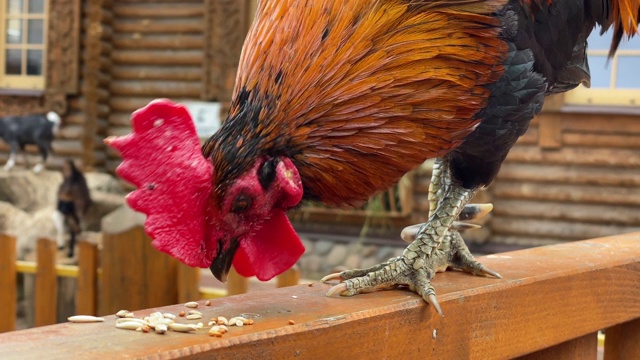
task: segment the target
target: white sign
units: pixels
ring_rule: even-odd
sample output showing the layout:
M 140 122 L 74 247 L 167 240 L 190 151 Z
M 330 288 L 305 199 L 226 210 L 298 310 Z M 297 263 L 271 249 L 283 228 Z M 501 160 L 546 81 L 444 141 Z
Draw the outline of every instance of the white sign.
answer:
M 215 102 L 185 101 L 187 102 L 181 102 L 188 110 L 194 122 L 198 136 L 201 138 L 208 138 L 216 132 L 221 127 L 221 103 Z

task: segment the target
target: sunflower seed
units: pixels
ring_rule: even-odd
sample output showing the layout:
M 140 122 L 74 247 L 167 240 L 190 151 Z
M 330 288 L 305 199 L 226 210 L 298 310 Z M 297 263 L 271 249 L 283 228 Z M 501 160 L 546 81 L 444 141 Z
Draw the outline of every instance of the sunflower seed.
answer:
M 126 322 L 116 323 L 115 327 L 119 329 L 132 330 L 136 330 L 136 329 L 141 327 L 142 324 L 138 322 L 133 321 L 130 321 Z
M 188 320 L 195 320 L 203 318 L 201 314 L 190 314 L 192 315 L 187 315 L 186 318 Z
M 155 327 L 155 332 L 159 334 L 164 334 L 168 329 L 167 325 L 163 324 L 157 324 Z
M 131 313 L 127 310 L 121 310 L 119 311 L 115 314 L 115 315 L 120 318 L 126 317 L 125 316 L 129 313 Z
M 196 331 L 197 329 L 197 325 L 191 324 L 174 323 L 169 325 L 169 329 L 176 332 L 189 332 Z
M 190 315 L 197 314 L 202 316 L 203 314 L 199 311 L 195 310 L 191 310 L 186 314 Z
M 78 323 L 84 323 L 99 322 L 103 322 L 106 320 L 104 319 L 105 318 L 86 315 L 77 315 L 73 316 L 67 318 L 69 322 Z
M 120 319 L 116 319 L 116 324 L 124 323 L 129 322 L 134 322 L 138 323 L 142 325 L 148 325 L 148 322 L 142 319 L 134 318 L 118 318 Z
M 176 315 L 169 313 L 164 313 L 162 314 L 164 318 L 174 320 L 176 319 Z
M 185 306 L 191 308 L 197 308 L 199 304 L 196 302 L 192 302 L 194 301 L 185 303 Z
M 229 325 L 229 321 L 224 317 L 223 316 L 219 316 L 217 319 L 217 324 L 220 325 Z

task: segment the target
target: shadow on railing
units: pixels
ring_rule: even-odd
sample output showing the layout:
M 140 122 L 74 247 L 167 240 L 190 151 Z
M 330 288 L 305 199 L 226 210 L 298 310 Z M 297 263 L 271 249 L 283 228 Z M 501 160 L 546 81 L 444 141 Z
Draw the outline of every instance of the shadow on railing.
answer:
M 419 297 L 408 291 L 383 291 L 346 298 L 325 298 L 328 285 L 315 283 L 215 299 L 208 304 L 199 301 L 204 320 L 178 320 L 195 323 L 219 316 L 231 317 L 241 314 L 253 317 L 254 325 L 231 328 L 221 337 L 209 337 L 207 325 L 191 334 L 168 332 L 163 335 L 139 333 L 115 328 L 115 315 L 105 316 L 105 322 L 88 324 L 65 323 L 52 326 L 0 334 L 0 359 L 43 358 L 68 358 L 80 355 L 86 359 L 94 358 L 201 359 L 207 358 L 282 359 L 290 358 L 337 359 L 396 359 L 500 359 L 523 357 L 527 359 L 596 359 L 598 330 L 605 329 L 605 359 L 640 359 L 640 233 L 624 235 L 506 253 L 479 258 L 486 265 L 502 273 L 505 279 L 481 278 L 458 272 L 440 273 L 434 281 L 445 316 L 441 317 Z M 175 313 L 189 309 L 181 304 L 136 311 L 138 318 L 156 311 Z

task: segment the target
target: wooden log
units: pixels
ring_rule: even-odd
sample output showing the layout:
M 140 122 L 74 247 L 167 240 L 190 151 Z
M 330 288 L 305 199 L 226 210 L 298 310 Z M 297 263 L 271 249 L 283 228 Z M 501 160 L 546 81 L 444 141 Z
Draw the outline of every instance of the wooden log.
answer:
M 200 34 L 203 32 L 203 24 L 202 17 L 193 17 L 195 18 L 183 19 L 146 19 L 118 20 L 113 24 L 113 28 L 116 33 L 138 33 L 145 34 L 149 33 L 158 34 L 187 34 L 191 33 Z
M 189 17 L 201 17 L 203 14 L 203 8 L 201 4 L 181 4 L 180 6 L 151 4 L 121 4 L 114 9 L 114 14 L 119 17 L 125 17 L 160 18 L 164 17 L 168 18 Z
M 595 332 L 572 340 L 566 341 L 555 346 L 524 356 L 516 358 L 519 360 L 543 360 L 552 359 L 575 360 L 597 359 L 597 344 L 598 346 L 597 332 Z
M 229 296 L 247 293 L 249 285 L 249 279 L 238 274 L 236 270 L 232 267 L 228 275 L 227 284 L 227 293 Z
M 537 146 L 538 144 L 539 135 L 539 131 L 538 127 L 533 125 L 534 124 L 530 124 L 530 126 L 524 135 L 523 135 L 518 139 L 517 144 L 528 145 L 533 145 Z
M 546 219 L 561 220 L 583 222 L 594 224 L 616 224 L 634 226 L 640 224 L 640 214 L 638 207 L 614 205 L 599 205 L 580 203 L 553 202 L 543 201 L 502 199 L 498 199 L 493 202 L 494 207 L 493 214 L 506 217 L 537 219 Z
M 221 338 L 211 338 L 204 332 L 155 336 L 116 329 L 113 316 L 104 323 L 86 324 L 63 323 L 47 329 L 32 329 L 0 335 L 0 359 L 23 359 L 25 353 L 34 358 L 52 357 L 71 358 L 78 354 L 97 359 L 124 357 L 143 359 L 281 359 L 298 358 L 321 359 L 507 359 L 525 355 L 640 317 L 640 234 L 628 234 L 614 237 L 525 250 L 478 258 L 481 262 L 502 274 L 505 279 L 491 279 L 455 272 L 439 273 L 433 281 L 445 314 L 442 318 L 416 294 L 404 290 L 382 291 L 345 298 L 328 298 L 324 295 L 331 285 L 317 283 L 312 287 L 301 285 L 226 298 L 214 299 L 211 307 L 199 307 L 205 317 L 251 313 L 260 315 L 253 325 L 232 329 Z M 185 308 L 183 304 L 141 311 L 135 315 L 144 316 L 153 311 L 177 313 Z
M 600 185 L 630 187 L 640 187 L 640 169 L 630 168 L 604 169 L 601 167 L 569 167 L 564 165 L 536 164 L 504 163 L 497 178 L 501 180 L 511 180 L 521 182 L 542 182 L 546 183 L 577 184 Z
M 83 240 L 78 243 L 78 268 L 76 307 L 77 314 L 92 315 L 97 315 L 97 288 L 98 254 L 99 254 L 97 245 L 87 241 Z
M 607 114 L 607 117 L 600 114 L 587 115 L 579 113 L 563 113 L 563 129 L 567 131 L 580 132 L 589 132 L 597 134 L 618 134 L 622 135 L 627 134 L 640 134 L 640 124 L 637 120 L 637 116 L 629 115 L 623 115 Z
M 112 59 L 115 64 L 148 65 L 171 65 L 175 66 L 182 65 L 195 65 L 200 66 L 202 62 L 202 51 L 197 51 L 193 50 L 176 52 L 172 51 L 148 50 L 120 50 L 112 54 Z
M 542 220 L 523 218 L 504 217 L 495 215 L 492 219 L 491 227 L 494 234 L 513 234 L 531 236 L 537 236 L 561 239 L 572 240 L 584 239 L 589 236 L 607 236 L 629 232 L 640 231 L 640 226 L 604 225 L 585 223 L 563 221 L 547 220 Z
M 198 50 L 203 48 L 205 42 L 201 34 L 178 34 L 170 36 L 163 35 L 159 36 L 152 34 L 146 34 L 142 35 L 136 34 L 134 35 L 116 35 L 114 39 L 114 45 L 118 47 L 118 49 L 131 49 L 135 50 L 146 49 L 158 49 L 193 50 Z
M 178 274 L 177 278 L 178 298 L 178 303 L 186 303 L 186 302 L 199 300 L 200 296 L 199 286 L 200 280 L 200 269 L 191 267 L 179 262 L 177 265 Z
M 201 82 L 185 81 L 151 81 L 153 80 L 139 81 L 117 80 L 112 82 L 111 89 L 114 94 L 121 96 L 125 95 L 142 96 L 160 96 L 188 97 L 193 98 L 198 97 L 201 91 Z
M 640 148 L 640 134 L 600 134 L 569 132 L 562 133 L 562 142 L 567 145 L 571 146 L 590 147 L 626 148 L 635 149 Z
M 0 297 L 0 307 L 5 315 L 0 318 L 0 333 L 12 331 L 16 329 L 17 303 L 18 299 L 17 295 L 16 244 L 16 240 L 14 237 L 0 233 L 0 289 L 2 289 Z
M 108 102 L 112 109 L 112 115 L 116 113 L 121 113 L 117 115 L 125 115 L 129 114 L 129 118 L 132 112 L 145 106 L 149 104 L 154 98 L 150 97 L 140 98 L 142 97 L 123 97 L 115 96 Z M 116 121 L 113 123 L 119 123 L 122 121 L 119 117 L 118 119 L 113 119 Z
M 56 269 L 55 270 L 57 251 L 57 246 L 54 241 L 47 239 L 39 239 L 37 243 L 37 270 L 35 280 L 35 326 L 42 326 L 56 324 L 56 315 L 58 292 Z
M 628 188 L 605 186 L 577 185 L 569 184 L 554 184 L 554 186 L 549 186 L 548 184 L 511 182 L 503 181 L 496 181 L 492 186 L 492 192 L 495 198 L 523 199 L 534 200 L 545 200 L 563 202 L 604 204 L 637 206 L 640 205 L 640 192 L 633 188 Z
M 506 159 L 507 162 L 556 164 L 611 167 L 630 168 L 636 168 L 640 167 L 640 154 L 637 150 L 623 149 L 616 149 L 585 147 L 564 147 L 560 149 L 552 151 L 543 151 L 536 146 L 524 145 L 513 147 Z
M 277 288 L 283 287 L 292 286 L 298 285 L 300 281 L 300 271 L 298 267 L 294 266 L 288 270 L 278 276 L 277 277 Z
M 562 118 L 556 114 L 542 114 L 539 118 L 539 140 L 538 144 L 541 149 L 559 149 L 562 145 Z
M 193 81 L 201 80 L 200 79 L 202 75 L 200 68 L 192 66 L 177 66 L 173 67 L 151 66 L 142 66 L 118 65 L 113 68 L 112 72 L 114 79 L 135 80 L 170 80 Z
M 83 145 L 80 141 L 76 140 L 54 140 L 52 143 L 52 147 L 54 152 L 59 155 L 81 155 L 84 151 Z
M 605 330 L 605 339 L 604 360 L 640 359 L 640 319 L 636 319 L 631 321 L 616 325 Z

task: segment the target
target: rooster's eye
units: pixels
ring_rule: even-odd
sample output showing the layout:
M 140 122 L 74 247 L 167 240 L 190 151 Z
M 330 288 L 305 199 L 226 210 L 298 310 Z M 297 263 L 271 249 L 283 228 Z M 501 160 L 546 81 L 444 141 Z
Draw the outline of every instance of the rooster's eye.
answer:
M 235 213 L 240 213 L 245 211 L 251 206 L 252 202 L 252 200 L 248 195 L 244 194 L 240 194 L 235 198 L 231 207 L 231 211 Z

